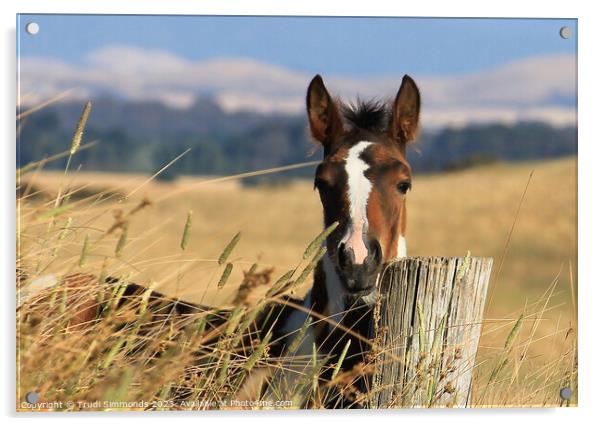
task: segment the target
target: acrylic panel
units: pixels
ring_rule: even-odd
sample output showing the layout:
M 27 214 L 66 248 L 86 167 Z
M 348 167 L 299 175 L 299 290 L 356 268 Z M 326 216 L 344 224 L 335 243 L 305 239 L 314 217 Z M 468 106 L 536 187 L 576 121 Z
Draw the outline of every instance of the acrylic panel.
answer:
M 577 19 L 408 18 L 21 14 L 17 16 L 17 370 L 17 411 L 380 409 L 454 407 L 552 407 L 577 405 Z

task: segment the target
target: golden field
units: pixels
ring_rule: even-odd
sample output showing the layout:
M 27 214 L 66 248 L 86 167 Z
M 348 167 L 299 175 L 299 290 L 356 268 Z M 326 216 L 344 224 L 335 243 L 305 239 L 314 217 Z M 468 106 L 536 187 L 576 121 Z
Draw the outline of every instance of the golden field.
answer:
M 298 264 L 307 245 L 322 229 L 321 206 L 311 182 L 300 180 L 289 184 L 245 187 L 236 180 L 211 182 L 211 178 L 187 177 L 171 182 L 159 182 L 146 176 L 108 174 L 73 171 L 68 173 L 40 171 L 25 175 L 20 185 L 19 237 L 20 267 L 30 279 L 73 272 L 104 273 L 116 276 L 129 275 L 132 281 L 146 285 L 155 282 L 158 290 L 171 296 L 215 306 L 229 306 L 242 278 L 242 273 L 256 263 L 262 268 L 275 267 L 274 278 Z M 506 353 L 518 368 L 507 379 L 507 389 L 518 387 L 523 391 L 500 395 L 476 384 L 479 405 L 529 405 L 535 403 L 557 403 L 558 384 L 575 380 L 560 371 L 560 363 L 573 364 L 571 352 L 576 338 L 577 200 L 577 158 L 567 158 L 553 161 L 514 164 L 496 164 L 450 173 L 416 176 L 408 200 L 408 253 L 412 256 L 464 256 L 469 249 L 473 256 L 489 256 L 495 259 L 479 359 L 482 363 L 504 351 L 505 338 L 523 313 L 517 347 Z M 232 237 L 239 231 L 241 238 L 230 258 L 235 268 L 224 288 L 218 289 L 216 283 L 224 269 L 215 262 Z M 70 197 L 69 209 L 52 208 L 59 189 Z M 185 250 L 180 247 L 183 230 L 190 211 L 191 215 L 189 242 Z M 126 225 L 106 232 L 121 219 Z
M 73 257 L 79 257 L 85 233 L 93 240 L 114 222 L 114 212 L 119 209 L 126 212 L 146 197 L 154 204 L 140 211 L 130 220 L 124 262 L 113 266 L 116 272 L 129 271 L 137 281 L 155 280 L 166 293 L 195 301 L 203 301 L 207 303 L 228 303 L 228 287 L 236 287 L 235 281 L 219 294 L 203 285 L 203 278 L 215 269 L 215 260 L 229 240 L 240 230 L 242 237 L 236 251 L 235 270 L 239 275 L 254 262 L 276 268 L 275 274 L 282 273 L 297 263 L 308 242 L 322 230 L 321 204 L 309 181 L 300 181 L 285 185 L 244 187 L 237 181 L 206 183 L 204 178 L 183 178 L 171 183 L 146 182 L 147 176 L 122 175 L 80 172 L 63 179 L 63 172 L 43 172 L 23 181 L 37 190 L 22 205 L 21 218 L 25 233 L 22 240 L 24 260 L 30 251 L 40 250 L 44 235 L 36 234 L 35 213 L 45 196 L 51 206 L 61 181 L 66 188 L 77 189 L 90 198 L 76 201 L 78 207 L 61 215 L 58 222 L 72 216 L 71 234 L 62 243 L 60 256 L 52 260 L 45 272 L 61 272 Z M 576 268 L 576 160 L 572 158 L 546 162 L 515 165 L 497 165 L 438 175 L 420 175 L 415 178 L 412 192 L 408 196 L 408 253 L 412 256 L 463 256 L 468 249 L 476 256 L 492 256 L 499 267 L 521 198 L 532 170 L 533 175 L 517 219 L 502 270 L 498 272 L 492 303 L 494 311 L 520 308 L 526 300 L 539 297 L 560 271 L 563 284 L 557 287 L 568 295 L 569 262 Z M 107 239 L 90 254 L 91 263 L 114 255 L 116 236 Z M 184 254 L 179 246 L 188 211 L 192 211 L 192 232 L 189 246 Z M 181 266 L 179 288 L 171 270 L 174 265 Z M 109 200 L 97 201 L 96 196 L 104 191 Z M 128 200 L 115 204 L 118 198 L 133 192 Z

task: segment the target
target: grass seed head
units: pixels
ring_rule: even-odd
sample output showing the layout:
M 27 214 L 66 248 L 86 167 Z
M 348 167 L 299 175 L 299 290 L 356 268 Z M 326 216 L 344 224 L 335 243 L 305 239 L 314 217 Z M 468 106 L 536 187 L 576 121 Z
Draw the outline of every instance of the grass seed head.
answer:
M 77 151 L 80 146 L 84 131 L 92 106 L 89 100 L 84 107 L 76 128 L 75 132 L 73 136 L 72 141 L 70 152 L 70 155 L 74 155 Z
M 223 288 L 227 282 L 230 276 L 233 269 L 233 264 L 229 262 L 226 265 L 218 283 L 218 288 Z
M 191 209 L 188 213 L 186 221 L 184 228 L 180 246 L 182 250 L 186 250 L 189 240 L 191 231 L 192 223 L 192 211 Z
M 308 246 L 305 251 L 303 255 L 304 260 L 310 257 L 326 239 L 338 226 L 340 223 L 336 221 L 320 233 Z
M 223 265 L 228 259 L 231 253 L 234 249 L 240 240 L 241 234 L 239 231 L 232 239 L 224 249 L 223 251 L 219 257 L 218 262 L 219 265 Z

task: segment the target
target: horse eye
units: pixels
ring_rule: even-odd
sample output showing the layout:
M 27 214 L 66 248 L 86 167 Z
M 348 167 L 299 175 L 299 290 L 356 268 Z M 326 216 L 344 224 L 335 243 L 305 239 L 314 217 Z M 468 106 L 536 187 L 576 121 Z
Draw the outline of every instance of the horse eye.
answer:
M 406 194 L 412 187 L 412 185 L 410 181 L 405 181 L 397 184 L 397 188 L 398 192 L 402 194 Z

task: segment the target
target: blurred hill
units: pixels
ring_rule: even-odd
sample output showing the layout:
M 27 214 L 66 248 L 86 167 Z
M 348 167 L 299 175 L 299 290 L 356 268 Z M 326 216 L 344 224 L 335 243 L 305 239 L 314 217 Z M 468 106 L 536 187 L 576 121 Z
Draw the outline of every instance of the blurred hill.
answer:
M 210 96 L 224 111 L 232 113 L 247 111 L 254 113 L 299 115 L 304 113 L 307 85 L 315 73 L 246 57 L 224 57 L 201 60 L 190 60 L 166 50 L 146 49 L 129 45 L 111 45 L 88 51 L 79 64 L 50 57 L 26 56 L 20 60 L 20 91 L 25 106 L 35 105 L 63 91 L 69 90 L 71 99 L 84 102 L 104 96 L 141 102 L 155 101 L 182 110 L 198 105 L 198 96 Z M 446 75 L 444 65 L 437 67 L 435 74 L 421 75 L 407 69 L 419 84 L 425 108 L 423 112 L 424 124 L 429 129 L 451 125 L 462 126 L 471 123 L 542 121 L 556 125 L 575 125 L 576 93 L 576 55 L 559 53 L 523 57 L 477 71 L 456 75 Z M 376 74 L 369 76 L 337 75 L 318 68 L 332 94 L 346 99 L 391 97 L 397 92 L 403 74 L 401 70 L 388 74 Z
M 171 167 L 163 177 L 167 179 L 182 174 L 229 174 L 272 167 L 321 158 L 319 151 L 308 157 L 314 146 L 309 142 L 305 115 L 252 113 L 247 111 L 225 112 L 211 96 L 200 96 L 188 109 L 175 108 L 158 101 L 135 101 L 106 97 L 93 100 L 93 109 L 86 129 L 85 140 L 101 140 L 95 148 L 78 153 L 76 160 L 86 170 L 150 173 L 156 171 L 188 148 L 190 152 Z M 475 124 L 462 127 L 427 129 L 407 153 L 416 173 L 466 168 L 478 164 L 500 161 L 519 161 L 552 158 L 577 154 L 577 132 L 574 126 L 556 127 L 540 122 L 518 122 L 514 124 Z M 56 104 L 33 114 L 23 121 L 18 144 L 17 167 L 22 166 L 67 149 L 83 105 L 80 101 Z M 309 176 L 312 170 L 301 169 L 289 172 L 287 176 Z M 62 168 L 65 164 L 59 161 L 48 164 L 48 168 Z

